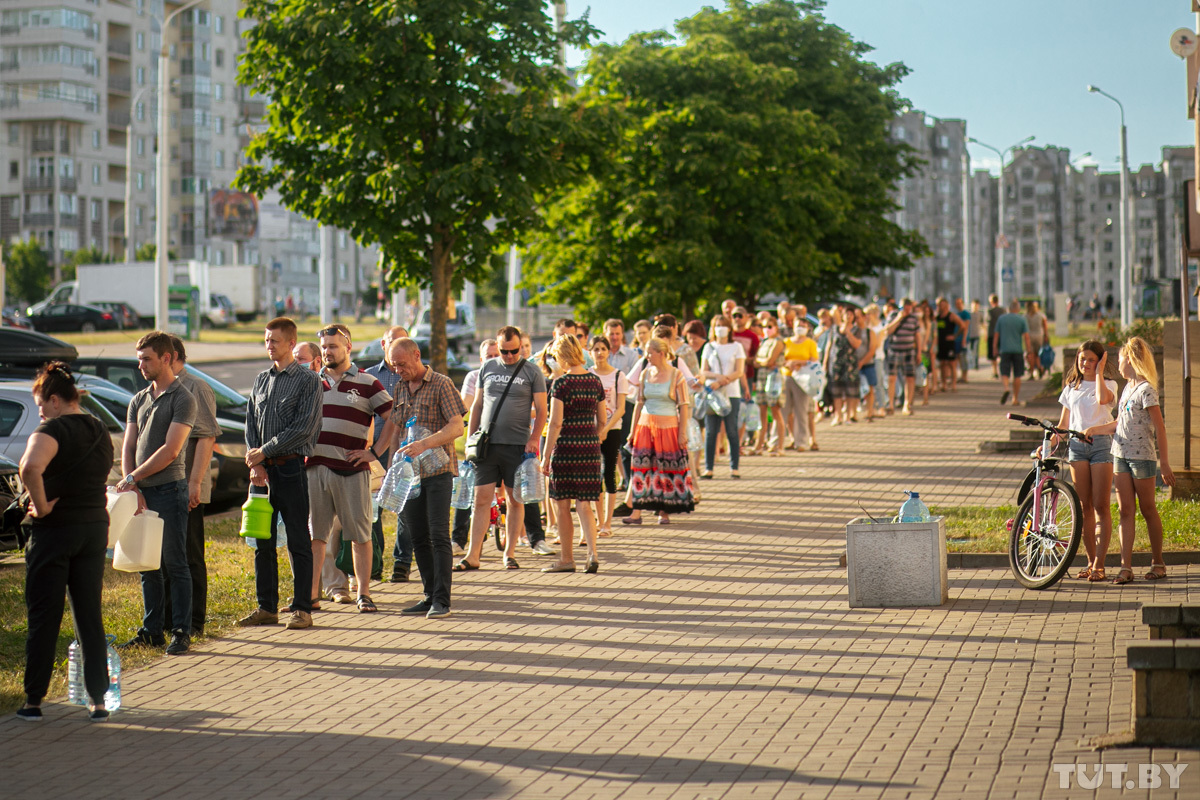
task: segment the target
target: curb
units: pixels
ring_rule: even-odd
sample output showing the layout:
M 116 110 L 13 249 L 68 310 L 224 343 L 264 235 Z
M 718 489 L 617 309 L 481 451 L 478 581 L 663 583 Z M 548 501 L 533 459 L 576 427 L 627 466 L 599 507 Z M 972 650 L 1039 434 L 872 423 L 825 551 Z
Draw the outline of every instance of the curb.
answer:
M 951 569 L 1006 569 L 1010 566 L 1007 553 L 947 553 L 947 567 Z M 1165 551 L 1164 562 L 1167 566 L 1180 565 L 1200 564 L 1200 551 Z M 1151 554 L 1144 553 L 1134 553 L 1132 561 L 1134 567 L 1149 567 L 1151 563 Z M 1105 560 L 1105 569 L 1120 567 L 1120 554 L 1109 553 Z M 1082 567 L 1086 565 L 1086 556 L 1077 555 L 1073 563 L 1073 567 Z M 839 567 L 846 568 L 846 556 L 843 552 L 839 557 Z

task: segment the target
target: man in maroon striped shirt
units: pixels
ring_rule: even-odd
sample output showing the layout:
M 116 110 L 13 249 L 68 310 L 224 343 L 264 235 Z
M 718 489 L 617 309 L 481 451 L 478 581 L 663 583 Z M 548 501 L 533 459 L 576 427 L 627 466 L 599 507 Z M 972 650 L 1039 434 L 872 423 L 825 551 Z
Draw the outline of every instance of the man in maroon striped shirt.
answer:
M 323 398 L 321 430 L 312 455 L 307 458 L 306 465 L 310 499 L 314 558 L 312 597 L 319 598 L 319 580 L 326 553 L 326 542 L 337 518 L 341 524 L 343 541 L 351 542 L 359 612 L 366 613 L 378 610 L 370 597 L 371 551 L 371 506 L 369 486 L 369 456 L 364 454 L 372 421 L 377 414 L 387 420 L 383 433 L 390 437 L 392 424 L 390 414 L 392 399 L 377 378 L 358 369 L 350 360 L 352 346 L 349 329 L 339 324 L 332 324 L 318 332 L 324 367 L 321 371 Z M 350 451 L 361 451 L 351 458 Z

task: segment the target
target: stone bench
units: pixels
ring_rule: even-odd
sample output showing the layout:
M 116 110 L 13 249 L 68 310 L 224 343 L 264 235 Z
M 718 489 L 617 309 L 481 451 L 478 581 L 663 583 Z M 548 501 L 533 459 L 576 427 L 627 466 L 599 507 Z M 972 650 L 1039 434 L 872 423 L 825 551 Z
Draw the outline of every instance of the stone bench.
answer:
M 1127 664 L 1134 672 L 1132 712 L 1135 739 L 1139 744 L 1182 746 L 1200 745 L 1200 605 L 1172 605 L 1152 605 L 1143 607 L 1142 620 L 1148 626 L 1150 641 L 1129 646 L 1127 650 Z

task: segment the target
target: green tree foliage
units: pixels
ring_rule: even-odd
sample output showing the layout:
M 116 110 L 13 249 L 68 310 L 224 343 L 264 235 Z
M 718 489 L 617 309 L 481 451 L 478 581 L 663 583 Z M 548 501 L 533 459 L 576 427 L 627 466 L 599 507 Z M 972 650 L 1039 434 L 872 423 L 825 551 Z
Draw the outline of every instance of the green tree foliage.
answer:
M 112 263 L 114 258 L 96 246 L 89 247 L 79 248 L 73 251 L 70 258 L 62 265 L 62 272 L 63 280 L 74 280 L 77 274 L 78 265 L 87 264 Z
M 52 272 L 46 252 L 42 250 L 40 242 L 35 238 L 25 242 L 2 245 L 5 268 L 6 293 L 10 300 L 20 299 L 26 303 L 34 303 L 44 299 L 50 287 Z
M 156 244 L 153 242 L 145 242 L 135 250 L 134 257 L 135 261 L 143 262 L 146 261 L 155 261 L 156 257 Z M 177 258 L 175 251 L 168 249 L 168 259 L 173 260 Z
M 810 301 L 860 287 L 857 279 L 887 268 L 905 269 L 926 249 L 921 239 L 885 218 L 896 207 L 889 193 L 918 163 L 908 147 L 889 138 L 888 125 L 904 103 L 892 88 L 907 72 L 901 64 L 880 67 L 863 59 L 870 49 L 821 17 L 823 2 L 729 0 L 725 12 L 710 8 L 677 23 L 678 39 L 662 31 L 635 35 L 620 46 L 598 46 L 590 53 L 581 87 L 570 106 L 614 119 L 622 132 L 607 155 L 593 159 L 588 178 L 546 198 L 546 227 L 531 241 L 526 283 L 542 287 L 542 298 L 577 303 L 592 319 L 617 314 L 629 319 L 658 310 L 694 312 L 699 301 L 732 296 L 749 305 L 766 292 L 780 292 Z
M 554 64 L 560 41 L 542 0 L 246 0 L 244 15 L 256 18 L 239 71 L 239 81 L 270 97 L 266 131 L 252 138 L 238 185 L 259 194 L 277 188 L 285 206 L 323 223 L 350 230 L 357 240 L 382 247 L 389 264 L 391 286 L 415 280 L 432 289 L 431 356 L 436 369 L 445 369 L 446 300 L 465 278 L 480 280 L 496 252 L 537 221 L 537 194 L 573 176 L 584 141 L 593 135 L 585 118 L 554 103 L 568 83 Z M 560 37 L 566 45 L 584 46 L 595 32 L 585 19 L 567 23 Z

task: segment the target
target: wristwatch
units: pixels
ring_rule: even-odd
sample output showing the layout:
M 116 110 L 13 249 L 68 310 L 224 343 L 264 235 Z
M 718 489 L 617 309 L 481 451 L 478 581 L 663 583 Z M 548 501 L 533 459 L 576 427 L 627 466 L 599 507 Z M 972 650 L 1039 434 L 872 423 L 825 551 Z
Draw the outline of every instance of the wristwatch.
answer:
M 136 483 L 134 478 L 133 473 L 129 473 L 123 478 L 123 482 L 127 485 L 132 485 Z

